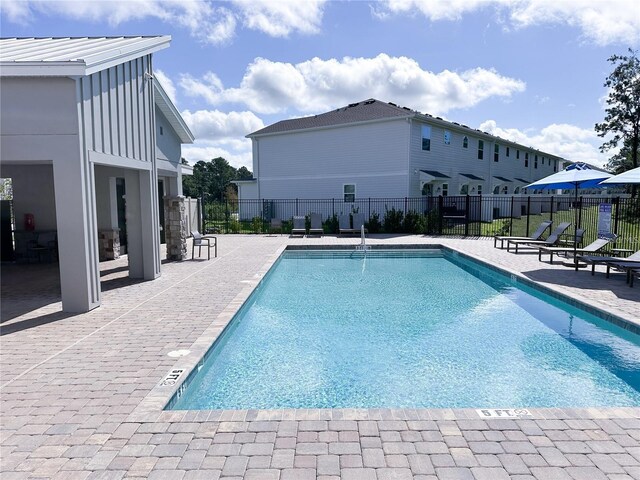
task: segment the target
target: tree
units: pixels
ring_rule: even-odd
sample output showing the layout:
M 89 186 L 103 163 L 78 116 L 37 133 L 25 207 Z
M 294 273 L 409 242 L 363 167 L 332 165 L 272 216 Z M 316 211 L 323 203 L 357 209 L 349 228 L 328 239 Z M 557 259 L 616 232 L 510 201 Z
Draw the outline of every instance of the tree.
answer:
M 218 200 L 222 200 L 227 197 L 229 185 L 236 192 L 235 186 L 230 181 L 248 178 L 252 178 L 252 173 L 245 167 L 241 167 L 237 169 L 229 164 L 227 160 L 221 157 L 217 157 L 208 162 L 202 161 L 195 162 L 193 175 L 183 177 L 183 191 L 186 196 L 201 198 L 206 195 L 205 201 Z
M 615 66 L 613 71 L 606 79 L 604 86 L 610 90 L 606 101 L 605 118 L 603 122 L 595 125 L 595 130 L 600 138 L 611 134 L 614 136 L 604 143 L 599 149 L 604 152 L 616 147 L 622 141 L 623 145 L 630 145 L 631 168 L 638 167 L 638 153 L 640 138 L 640 60 L 637 52 L 629 48 L 629 56 L 613 55 L 607 60 Z

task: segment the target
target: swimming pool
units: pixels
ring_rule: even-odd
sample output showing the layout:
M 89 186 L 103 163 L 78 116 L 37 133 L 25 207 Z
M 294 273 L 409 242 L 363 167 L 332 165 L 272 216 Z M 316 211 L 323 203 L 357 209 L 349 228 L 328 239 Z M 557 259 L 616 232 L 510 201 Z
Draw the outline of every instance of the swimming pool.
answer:
M 172 409 L 374 408 L 482 408 L 640 406 L 640 341 L 635 334 L 535 290 L 449 250 L 424 250 L 416 251 L 374 251 L 367 254 L 341 251 L 285 251 L 206 355 L 204 361 L 167 406 Z

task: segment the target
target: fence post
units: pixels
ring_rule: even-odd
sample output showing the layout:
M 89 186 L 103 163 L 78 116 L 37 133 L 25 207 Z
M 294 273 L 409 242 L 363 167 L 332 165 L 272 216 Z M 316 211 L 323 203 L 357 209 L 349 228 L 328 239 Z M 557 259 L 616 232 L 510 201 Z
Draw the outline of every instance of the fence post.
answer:
M 525 236 L 527 237 L 529 236 L 530 222 L 530 208 L 531 202 L 531 198 L 530 194 L 527 198 L 527 207 L 526 228 L 526 232 Z
M 443 211 L 442 213 L 443 205 L 443 197 L 440 195 L 438 198 L 438 219 L 439 217 L 438 226 L 438 234 L 440 235 L 442 234 L 443 224 Z
M 335 198 L 332 198 L 332 216 L 335 216 Z
M 613 200 L 614 210 L 615 214 L 614 215 L 614 229 L 613 233 L 617 235 L 618 235 L 619 219 L 620 197 L 615 197 Z
M 511 198 L 510 213 L 510 224 L 509 235 L 512 236 L 513 234 L 513 227 L 514 207 L 514 198 L 513 194 Z
M 407 213 L 407 205 L 408 201 L 407 197 L 404 197 L 404 213 L 405 217 Z
M 554 199 L 553 194 L 550 199 L 550 220 L 553 224 L 553 211 Z
M 225 199 L 225 233 L 229 234 L 229 220 L 230 214 L 229 210 L 228 199 Z M 240 211 L 240 208 L 237 209 Z
M 578 223 L 576 227 L 577 228 L 581 228 L 582 214 L 582 210 L 583 196 L 580 196 L 579 198 L 578 205 L 575 207 L 578 208 Z M 596 234 L 597 232 L 597 224 L 596 226 Z
M 296 216 L 300 215 L 298 213 L 298 198 L 296 198 Z
M 369 197 L 368 200 L 368 221 L 372 220 L 371 219 L 371 197 Z
M 467 193 L 465 200 L 465 227 L 464 234 L 466 238 L 469 234 L 469 227 L 470 203 L 470 199 L 468 194 Z

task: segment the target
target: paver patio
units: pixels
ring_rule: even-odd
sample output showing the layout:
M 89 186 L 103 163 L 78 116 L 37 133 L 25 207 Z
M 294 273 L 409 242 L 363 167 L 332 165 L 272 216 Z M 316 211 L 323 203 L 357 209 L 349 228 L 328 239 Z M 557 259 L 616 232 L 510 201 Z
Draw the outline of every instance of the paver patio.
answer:
M 640 408 L 590 409 L 532 409 L 532 416 L 519 419 L 481 419 L 474 410 L 381 410 L 161 411 L 152 398 L 162 378 L 179 362 L 195 362 L 200 341 L 228 319 L 286 244 L 357 244 L 359 239 L 334 237 L 294 239 L 283 236 L 220 236 L 218 259 L 163 264 L 162 277 L 149 283 L 128 280 L 125 259 L 101 264 L 103 276 L 103 306 L 86 314 L 68 315 L 60 312 L 59 294 L 53 265 L 2 266 L 2 328 L 0 360 L 1 409 L 0 458 L 2 479 L 26 478 L 81 479 L 87 478 L 228 479 L 435 479 L 640 479 Z M 632 321 L 639 321 L 640 287 L 628 288 L 621 274 L 605 279 L 601 271 L 595 277 L 560 266 L 539 263 L 536 255 L 507 253 L 493 248 L 491 240 L 404 236 L 370 239 L 371 243 L 443 244 L 455 248 Z M 189 356 L 176 360 L 166 354 L 181 349 L 193 350 Z

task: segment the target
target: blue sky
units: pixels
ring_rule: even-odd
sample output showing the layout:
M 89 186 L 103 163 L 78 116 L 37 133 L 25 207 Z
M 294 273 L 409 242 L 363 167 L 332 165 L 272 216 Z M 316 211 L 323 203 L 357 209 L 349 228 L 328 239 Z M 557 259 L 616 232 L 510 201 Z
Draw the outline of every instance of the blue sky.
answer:
M 605 78 L 612 69 L 606 58 L 640 45 L 640 2 L 630 0 L 514 0 L 262 1 L 237 0 L 222 2 L 191 0 L 72 1 L 2 0 L 0 18 L 1 36 L 69 36 L 172 35 L 171 47 L 154 55 L 154 70 L 198 139 L 194 145 L 183 147 L 183 155 L 192 163 L 222 155 L 237 167 L 245 165 L 251 168 L 251 146 L 245 135 L 277 120 L 314 114 L 372 97 L 447 118 L 576 161 L 588 161 L 602 166 L 611 154 L 597 151 L 602 141 L 593 131 L 594 124 L 604 119 Z

